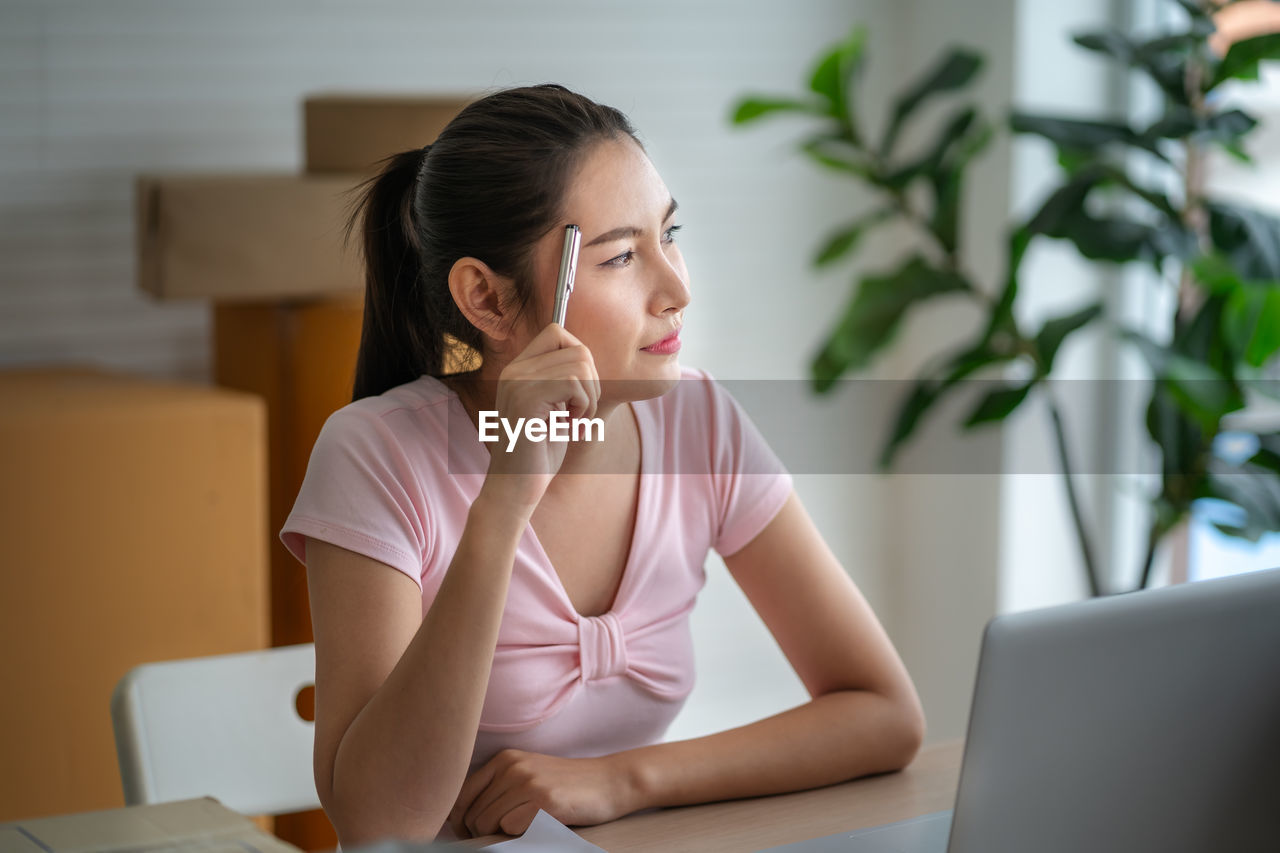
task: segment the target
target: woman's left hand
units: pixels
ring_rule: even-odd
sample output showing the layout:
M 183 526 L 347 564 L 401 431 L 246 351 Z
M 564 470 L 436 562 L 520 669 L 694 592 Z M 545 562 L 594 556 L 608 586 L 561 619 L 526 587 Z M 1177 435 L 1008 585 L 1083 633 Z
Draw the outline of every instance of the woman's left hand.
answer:
M 579 759 L 562 758 L 507 748 L 466 778 L 448 820 L 458 838 L 502 832 L 511 835 L 521 835 L 541 808 L 565 825 L 594 825 L 612 820 L 637 809 L 629 777 L 614 756 Z

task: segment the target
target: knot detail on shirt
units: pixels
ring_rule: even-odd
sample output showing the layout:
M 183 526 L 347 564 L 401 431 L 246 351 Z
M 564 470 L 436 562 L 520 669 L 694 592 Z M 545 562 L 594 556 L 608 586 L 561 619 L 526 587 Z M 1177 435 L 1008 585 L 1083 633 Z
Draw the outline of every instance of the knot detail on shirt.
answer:
M 611 611 L 600 616 L 580 617 L 578 624 L 581 679 L 585 682 L 601 679 L 626 673 L 628 664 L 624 634 L 616 616 Z

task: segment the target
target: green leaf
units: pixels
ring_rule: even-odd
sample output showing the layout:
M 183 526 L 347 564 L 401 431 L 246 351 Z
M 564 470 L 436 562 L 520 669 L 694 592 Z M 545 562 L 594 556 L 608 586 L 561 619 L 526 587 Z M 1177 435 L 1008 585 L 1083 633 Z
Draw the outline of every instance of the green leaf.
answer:
M 1100 169 L 1083 169 L 1051 194 L 1027 223 L 1026 228 L 1032 234 L 1043 234 L 1054 237 L 1065 236 L 1068 220 L 1083 213 L 1085 201 L 1089 193 L 1103 179 Z
M 1051 209 L 1043 211 L 1026 226 L 1031 232 L 1071 241 L 1082 255 L 1090 260 L 1124 263 L 1134 261 L 1160 261 L 1169 250 L 1178 246 L 1178 234 L 1117 216 L 1096 218 L 1089 215 L 1082 206 L 1065 205 L 1062 198 L 1049 200 L 1055 206 Z
M 1193 33 L 1179 33 L 1152 39 L 1136 46 L 1135 66 L 1144 70 L 1166 96 L 1171 104 L 1189 107 L 1190 99 L 1186 88 L 1187 66 L 1193 55 L 1202 50 L 1205 42 L 1204 37 Z
M 927 376 L 916 381 L 911 392 L 900 405 L 889 437 L 882 448 L 879 464 L 882 471 L 890 466 L 898 451 L 914 433 L 925 415 L 950 391 L 958 386 L 961 380 L 986 367 L 1007 363 L 1015 358 L 1012 354 L 997 352 L 983 341 L 975 346 L 962 350 L 946 358 L 941 369 L 930 369 L 929 373 L 942 373 L 942 378 Z
M 1080 253 L 1089 259 L 1110 262 L 1149 261 L 1158 267 L 1166 256 L 1191 257 L 1196 254 L 1194 236 L 1183 227 L 1178 213 L 1164 196 L 1143 189 L 1132 183 L 1126 174 L 1112 167 L 1096 165 L 1081 170 L 1051 194 L 1025 227 L 1033 234 L 1040 234 L 1073 242 Z M 1088 212 L 1086 200 L 1091 191 L 1109 184 L 1117 184 L 1141 198 L 1164 216 L 1163 224 L 1152 224 L 1119 216 L 1095 217 Z
M 1175 104 L 1185 104 L 1187 98 L 1184 85 L 1186 56 L 1203 40 L 1187 34 L 1167 36 L 1136 44 L 1119 30 L 1113 29 L 1075 35 L 1073 40 L 1083 48 L 1109 56 L 1125 66 L 1146 73 Z
M 830 264 L 843 257 L 853 250 L 864 235 L 875 226 L 893 217 L 897 211 L 891 207 L 885 207 L 859 218 L 839 229 L 828 237 L 818 252 L 813 262 L 816 267 L 822 267 Z
M 1078 155 L 1096 156 L 1097 149 L 1110 145 L 1124 145 L 1145 151 L 1167 161 L 1167 157 L 1162 153 L 1154 141 L 1135 132 L 1126 123 L 1062 118 L 1027 113 L 1015 112 L 1011 116 L 1011 127 L 1014 132 L 1040 135 L 1054 143 L 1060 150 Z
M 845 371 L 865 369 L 876 354 L 891 341 L 907 311 L 918 303 L 944 294 L 972 290 L 972 285 L 956 273 L 934 268 L 921 258 L 914 256 L 896 271 L 885 276 L 869 277 L 862 280 L 836 328 L 832 331 L 812 365 L 815 388 L 820 392 L 826 391 Z
M 1260 369 L 1280 348 L 1280 282 L 1248 281 L 1241 279 L 1226 258 L 1218 253 L 1198 258 L 1191 266 L 1195 279 L 1202 284 L 1208 293 L 1226 300 L 1222 317 L 1221 332 L 1227 345 L 1235 352 L 1240 354 L 1248 365 Z
M 1252 285 L 1243 288 L 1229 299 L 1224 318 L 1230 341 L 1243 349 L 1244 360 L 1252 367 L 1261 368 L 1280 350 L 1280 285 Z
M 964 422 L 966 429 L 985 423 L 1002 420 L 1010 414 L 1025 400 L 1037 380 L 1033 379 L 1020 386 L 1009 388 L 998 388 L 986 394 Z
M 891 432 L 882 449 L 878 464 L 882 471 L 890 467 L 899 449 L 915 431 L 925 414 L 936 405 L 948 389 L 936 380 L 922 379 L 915 382 L 911 391 L 899 406 Z
M 903 189 L 916 177 L 936 171 L 946 157 L 948 150 L 953 146 L 961 143 L 977 118 L 977 109 L 971 105 L 957 111 L 948 122 L 929 150 L 915 161 L 887 175 L 885 179 L 885 184 L 895 189 Z
M 1122 187 L 1130 193 L 1145 202 L 1159 213 L 1166 217 L 1172 222 L 1181 222 L 1181 212 L 1173 204 L 1166 195 L 1146 188 L 1135 181 L 1125 172 L 1113 167 L 1108 166 L 1103 168 L 1107 183 Z
M 1259 466 L 1280 474 L 1280 433 L 1258 434 L 1259 450 L 1247 461 L 1251 464 Z
M 1143 140 L 1167 139 L 1180 140 L 1193 134 L 1199 128 L 1199 122 L 1197 116 L 1190 108 L 1178 106 L 1170 109 L 1145 130 L 1139 134 L 1139 138 Z
M 866 181 L 879 184 L 881 181 L 872 164 L 867 161 L 865 153 L 858 147 L 843 137 L 826 134 L 822 134 L 807 140 L 800 145 L 800 150 L 817 163 L 827 168 L 847 173 Z
M 1244 278 L 1256 280 L 1280 280 L 1280 219 L 1247 207 L 1210 202 L 1205 206 L 1209 215 L 1210 232 L 1214 246 L 1226 256 L 1233 268 Z
M 1240 278 L 1228 260 L 1220 254 L 1215 253 L 1197 258 L 1189 265 L 1194 277 L 1211 293 L 1229 295 L 1243 286 Z
M 1267 34 L 1237 41 L 1231 45 L 1206 90 L 1210 90 L 1231 78 L 1254 80 L 1258 79 L 1258 66 L 1261 61 L 1280 60 L 1280 34 Z
M 1221 143 L 1233 142 L 1254 129 L 1258 122 L 1254 117 L 1239 109 L 1215 114 L 1206 119 L 1197 133 L 1197 140 L 1206 143 L 1214 142 Z
M 810 76 L 809 89 L 823 99 L 827 106 L 825 112 L 848 127 L 851 138 L 856 142 L 859 136 L 856 117 L 852 103 L 853 85 L 861 63 L 866 40 L 866 29 L 857 25 L 846 38 L 828 51 L 820 60 Z
M 946 251 L 953 254 L 957 249 L 959 237 L 959 211 L 961 199 L 963 175 L 959 169 L 945 168 L 934 173 L 931 181 L 934 192 L 934 208 L 930 220 L 930 228 Z
M 834 105 L 842 105 L 842 100 L 841 47 L 837 46 L 825 55 L 819 62 L 812 73 L 809 84 L 810 90 L 822 96 Z
M 1199 431 L 1212 436 L 1218 429 L 1223 416 L 1244 407 L 1244 398 L 1237 384 L 1207 364 L 1158 344 L 1137 333 L 1127 332 L 1124 337 L 1137 345 L 1151 367 L 1157 381 L 1157 391 L 1171 400 L 1182 415 L 1193 421 Z
M 1041 361 L 1040 371 L 1043 375 L 1050 373 L 1057 353 L 1067 336 L 1091 322 L 1102 314 L 1103 308 L 1101 304 L 1096 303 L 1070 314 L 1046 321 L 1036 336 L 1036 345 Z
M 855 74 L 863 58 L 867 35 L 865 27 L 859 25 L 854 28 L 846 38 L 827 53 L 819 62 L 812 73 L 809 84 L 810 90 L 842 108 L 847 104 L 846 97 L 851 76 Z
M 1237 467 L 1225 464 L 1216 458 L 1211 464 L 1210 474 L 1207 479 L 1208 491 L 1212 497 L 1228 501 L 1241 511 L 1243 523 L 1230 525 L 1226 528 L 1235 535 L 1255 541 L 1265 534 L 1280 531 L 1280 478 L 1273 471 L 1247 462 Z
M 1099 163 L 1097 152 L 1080 150 L 1059 148 L 1057 152 L 1057 161 L 1061 169 L 1069 176 L 1073 176 L 1078 172 L 1088 168 L 1096 167 Z
M 953 48 L 929 70 L 903 92 L 896 100 L 892 117 L 879 148 L 881 158 L 888 158 L 905 123 L 921 104 L 933 96 L 963 88 L 971 82 L 982 67 L 983 60 L 980 55 L 962 48 Z
M 1161 453 L 1161 469 L 1162 477 L 1161 496 L 1169 517 L 1176 518 L 1189 507 L 1199 485 L 1193 481 L 1198 462 L 1208 451 L 1208 445 L 1199 426 L 1182 411 L 1167 386 L 1157 383 L 1148 406 L 1146 421 L 1148 431 Z
M 930 220 L 931 229 L 948 253 L 955 253 L 959 240 L 959 221 L 964 172 L 972 158 L 989 143 L 992 129 L 983 121 L 973 131 L 962 137 L 956 145 L 944 154 L 945 159 L 933 173 L 931 182 L 934 190 L 934 208 Z
M 1177 107 L 1172 109 L 1140 135 L 1144 139 L 1153 142 L 1158 139 L 1182 140 L 1188 138 L 1200 144 L 1223 143 L 1234 143 L 1256 127 L 1257 120 L 1239 109 L 1205 116 L 1198 115 L 1187 107 Z
M 1247 165 L 1254 165 L 1254 160 L 1237 139 L 1221 140 L 1219 144 L 1223 151 L 1237 161 Z
M 1032 239 L 1032 233 L 1024 227 L 1016 227 L 1011 230 L 1008 237 L 1007 266 L 1004 285 L 998 298 L 988 317 L 988 323 L 982 338 L 984 347 L 999 335 L 1008 335 L 1017 336 L 1017 328 L 1013 310 L 1018 291 L 1018 273 L 1027 249 Z
M 1114 29 L 1077 34 L 1072 37 L 1073 41 L 1080 46 L 1092 51 L 1107 55 L 1128 66 L 1133 64 L 1137 53 L 1135 45 L 1121 31 Z
M 746 97 L 737 104 L 730 121 L 736 125 L 744 124 L 758 119 L 762 117 L 785 112 L 798 112 L 813 115 L 821 115 L 825 112 L 820 105 L 791 99 L 762 97 Z
M 1175 326 L 1173 340 L 1169 346 L 1170 351 L 1203 367 L 1213 371 L 1215 375 L 1234 382 L 1237 364 L 1234 350 L 1221 334 L 1228 297 L 1220 294 L 1213 294 L 1203 299 L 1188 319 L 1185 315 L 1178 317 Z

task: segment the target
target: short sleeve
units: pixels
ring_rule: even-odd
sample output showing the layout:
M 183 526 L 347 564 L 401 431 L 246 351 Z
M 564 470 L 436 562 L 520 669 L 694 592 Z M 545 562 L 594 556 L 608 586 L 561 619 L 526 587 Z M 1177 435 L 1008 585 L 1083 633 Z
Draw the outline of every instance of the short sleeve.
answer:
M 710 411 L 710 435 L 714 437 L 712 481 L 717 504 L 717 529 L 713 547 L 721 556 L 729 556 L 743 548 L 762 531 L 781 509 L 793 489 L 792 478 L 740 404 L 704 371 L 707 382 Z
M 352 405 L 333 413 L 323 427 L 310 456 L 307 471 L 295 503 L 279 537 L 295 558 L 306 564 L 305 537 L 322 540 L 379 561 L 407 574 L 421 588 L 423 566 L 427 563 L 428 523 L 422 492 L 415 473 L 395 437 L 376 411 Z

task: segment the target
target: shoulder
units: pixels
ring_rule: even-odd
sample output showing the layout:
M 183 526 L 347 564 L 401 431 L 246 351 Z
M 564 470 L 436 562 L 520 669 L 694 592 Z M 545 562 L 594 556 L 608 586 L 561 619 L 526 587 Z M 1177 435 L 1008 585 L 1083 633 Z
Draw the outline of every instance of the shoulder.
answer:
M 448 430 L 447 415 L 453 393 L 435 377 L 423 376 L 416 380 L 393 388 L 382 394 L 353 401 L 332 413 L 323 425 L 318 443 L 337 443 L 370 449 L 378 447 L 389 448 L 422 441 L 442 434 Z
M 661 459 L 649 459 L 651 463 L 662 467 L 654 469 L 669 472 L 696 473 L 720 470 L 724 464 L 724 455 L 734 452 L 744 415 L 729 393 L 705 370 L 693 367 L 682 367 L 680 381 L 664 395 L 636 404 L 637 413 L 650 427 L 645 434 L 661 452 Z

